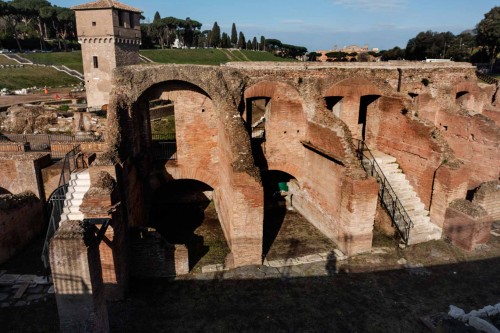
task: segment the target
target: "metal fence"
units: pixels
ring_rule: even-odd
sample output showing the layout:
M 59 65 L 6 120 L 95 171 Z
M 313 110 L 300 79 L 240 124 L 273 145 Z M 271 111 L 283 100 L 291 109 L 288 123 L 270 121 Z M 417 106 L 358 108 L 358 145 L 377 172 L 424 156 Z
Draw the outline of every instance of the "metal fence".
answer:
M 375 177 L 379 184 L 379 197 L 382 204 L 391 217 L 393 224 L 407 246 L 408 245 L 410 230 L 413 226 L 413 222 L 387 179 L 375 159 L 375 158 L 367 146 L 364 141 L 354 139 L 357 143 L 357 150 L 356 148 L 357 155 L 368 175 Z
M 0 143 L 5 142 L 10 142 L 23 143 L 26 147 L 26 151 L 43 152 L 51 152 L 51 157 L 55 159 L 63 158 L 68 151 L 75 147 L 78 143 L 87 142 L 104 142 L 104 137 L 90 134 L 69 135 L 63 134 L 0 134 Z M 52 143 L 64 143 L 73 144 L 73 148 L 63 147 L 52 147 Z
M 176 137 L 175 133 L 163 133 L 159 134 L 152 134 L 152 146 L 153 156 L 154 160 L 177 160 L 177 152 Z

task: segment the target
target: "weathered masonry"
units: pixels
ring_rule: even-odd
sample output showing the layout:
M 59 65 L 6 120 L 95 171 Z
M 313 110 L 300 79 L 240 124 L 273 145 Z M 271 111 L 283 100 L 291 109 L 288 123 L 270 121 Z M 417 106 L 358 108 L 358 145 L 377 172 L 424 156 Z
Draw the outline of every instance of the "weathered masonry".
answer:
M 85 85 L 87 93 L 87 105 L 92 108 L 100 108 L 108 103 L 108 99 L 111 88 L 111 72 L 116 67 L 139 64 L 139 46 L 141 42 L 140 22 L 141 10 L 110 0 L 101 0 L 73 7 L 75 11 L 78 34 L 78 39 L 82 49 L 82 58 L 85 77 Z
M 107 331 L 103 300 L 121 297 L 126 288 L 128 267 L 126 235 L 132 230 L 147 226 L 152 195 L 161 184 L 187 179 L 199 181 L 213 189 L 213 199 L 230 252 L 225 264 L 230 267 L 261 263 L 264 210 L 262 175 L 270 171 L 280 171 L 290 175 L 287 194 L 293 207 L 348 255 L 369 251 L 372 245 L 373 225 L 377 201 L 385 199 L 391 190 L 399 197 L 392 207 L 405 212 L 402 217 L 395 213 L 396 222 L 408 227 L 407 243 L 412 244 L 446 236 L 459 245 L 470 247 L 487 240 L 487 233 L 478 233 L 475 229 L 489 230 L 491 221 L 499 215 L 500 129 L 498 125 L 500 111 L 495 105 L 500 98 L 497 86 L 478 84 L 474 67 L 469 64 L 431 64 L 402 62 L 383 64 L 338 64 L 330 66 L 309 64 L 232 63 L 224 66 L 156 65 L 122 67 L 114 70 L 108 113 L 109 134 L 106 151 L 89 167 L 90 188 L 79 207 L 84 219 L 106 218 L 111 220 L 101 243 L 95 242 L 95 232 L 78 221 L 63 222 L 51 244 L 51 262 L 58 300 L 62 331 L 91 322 L 96 331 Z M 149 103 L 153 100 L 165 100 L 174 104 L 177 150 L 175 159 L 154 160 Z M 72 317 L 67 304 L 86 304 L 87 316 Z M 173 257 L 185 258 L 185 249 L 175 247 Z M 174 272 L 185 271 L 175 258 Z M 463 209 L 470 204 L 475 209 Z

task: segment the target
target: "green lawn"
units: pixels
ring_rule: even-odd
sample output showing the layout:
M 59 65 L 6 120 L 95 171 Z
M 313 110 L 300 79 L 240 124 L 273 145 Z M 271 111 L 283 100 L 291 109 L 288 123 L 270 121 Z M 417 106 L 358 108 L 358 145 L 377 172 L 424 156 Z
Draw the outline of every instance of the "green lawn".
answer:
M 52 65 L 64 65 L 68 67 L 76 70 L 83 73 L 83 67 L 81 55 L 81 51 L 75 51 L 73 52 L 64 52 L 42 53 L 30 53 L 20 54 L 20 56 L 30 60 L 35 63 L 41 64 Z
M 190 64 L 205 65 L 218 65 L 229 61 L 226 55 L 223 51 L 216 49 L 165 49 L 163 50 L 141 50 L 140 53 L 145 56 L 154 61 L 160 63 Z
M 189 64 L 208 65 L 218 65 L 233 61 L 294 61 L 290 59 L 284 59 L 267 52 L 239 50 L 219 49 L 165 49 L 163 50 L 140 50 L 141 54 L 156 62 L 161 63 Z
M 0 65 L 14 65 L 18 64 L 17 62 L 6 57 L 2 55 L 0 55 Z
M 41 87 L 45 86 L 50 87 L 68 86 L 69 85 L 78 84 L 80 81 L 75 78 L 49 67 L 38 67 L 26 66 L 23 68 L 6 68 L 0 69 L 0 88 L 17 89 L 36 86 Z
M 255 51 L 239 50 L 237 51 L 241 53 L 244 55 L 251 61 L 264 61 L 285 62 L 291 62 L 296 60 L 278 57 L 269 52 Z
M 289 59 L 284 59 L 267 52 L 239 50 L 219 49 L 166 49 L 164 50 L 141 50 L 140 53 L 154 61 L 160 63 L 188 64 L 207 65 L 218 65 L 233 61 L 294 61 Z M 10 68 L 0 69 L 0 88 L 17 89 L 35 86 L 49 86 L 53 87 L 67 85 L 78 84 L 79 81 L 70 76 L 50 68 L 43 68 L 27 66 L 23 68 Z M 83 68 L 80 50 L 72 52 L 34 53 L 21 54 L 21 56 L 39 64 L 54 65 L 65 65 L 70 68 L 77 70 L 83 73 Z M 0 65 L 13 64 L 18 64 L 0 55 Z

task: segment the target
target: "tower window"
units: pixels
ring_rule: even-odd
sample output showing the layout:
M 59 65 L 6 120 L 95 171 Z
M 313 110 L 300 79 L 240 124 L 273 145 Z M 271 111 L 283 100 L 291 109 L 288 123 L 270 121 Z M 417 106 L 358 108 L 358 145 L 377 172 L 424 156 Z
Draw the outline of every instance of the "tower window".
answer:
M 93 66 L 94 68 L 98 68 L 98 58 L 97 56 L 93 56 Z
M 94 20 L 92 23 L 92 26 L 96 26 L 96 22 Z
M 129 13 L 129 22 L 130 28 L 134 28 L 135 26 L 135 21 L 134 23 L 135 18 L 135 14 L 133 13 Z
M 118 21 L 120 27 L 123 27 L 124 25 L 123 17 L 123 13 L 122 11 L 118 11 L 118 19 L 119 23 Z

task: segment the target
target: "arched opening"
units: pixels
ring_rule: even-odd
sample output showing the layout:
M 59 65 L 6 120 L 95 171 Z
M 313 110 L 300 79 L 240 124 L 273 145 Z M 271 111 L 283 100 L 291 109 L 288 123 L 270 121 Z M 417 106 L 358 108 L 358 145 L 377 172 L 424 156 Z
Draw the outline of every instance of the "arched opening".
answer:
M 214 205 L 212 187 L 200 181 L 189 179 L 169 181 L 157 189 L 152 196 L 149 226 L 155 228 L 160 235 L 170 244 L 177 244 L 184 245 L 188 248 L 189 266 L 190 270 L 200 270 L 204 265 L 223 264 L 226 256 L 230 252 Z
M 457 100 L 466 95 L 470 93 L 467 91 L 460 91 L 456 93 L 456 98 Z
M 4 188 L 0 187 L 0 195 L 3 195 L 12 194 L 11 192 Z
M 215 110 L 211 98 L 204 90 L 197 86 L 186 81 L 173 80 L 162 82 L 154 85 L 144 92 L 140 99 L 140 103 L 146 107 L 148 111 L 145 121 L 145 132 L 151 145 L 154 160 L 161 161 L 177 160 L 179 158 L 178 149 L 193 147 L 191 140 L 185 140 L 188 132 L 193 133 L 194 127 L 199 127 L 203 125 L 211 125 L 214 129 L 217 125 L 213 124 Z M 184 156 L 193 155 L 188 149 L 184 149 Z M 217 135 L 212 131 L 206 131 L 206 136 L 212 136 Z M 204 118 L 211 118 L 211 121 Z
M 381 96 L 378 95 L 364 95 L 366 96 L 361 96 L 360 100 L 360 104 L 358 120 L 358 137 L 360 137 L 362 141 L 366 141 L 367 122 L 367 118 L 368 110 L 374 106 L 374 102 Z
M 248 131 L 252 139 L 265 139 L 265 126 L 266 118 L 268 114 L 271 107 L 271 99 L 268 97 L 254 97 L 246 99 L 246 106 L 243 112 L 242 117 L 245 122 Z
M 342 109 L 342 102 L 343 96 L 328 96 L 330 97 L 325 97 L 326 106 L 328 110 L 331 110 L 334 115 L 339 118 L 340 118 Z
M 300 190 L 299 182 L 295 177 L 288 173 L 276 170 L 268 170 L 262 172 L 262 179 L 264 190 L 264 215 L 263 238 L 263 256 L 269 260 L 295 258 L 322 252 L 332 251 L 335 247 L 334 243 L 325 236 L 318 230 L 300 213 L 294 207 L 294 201 L 293 194 Z

